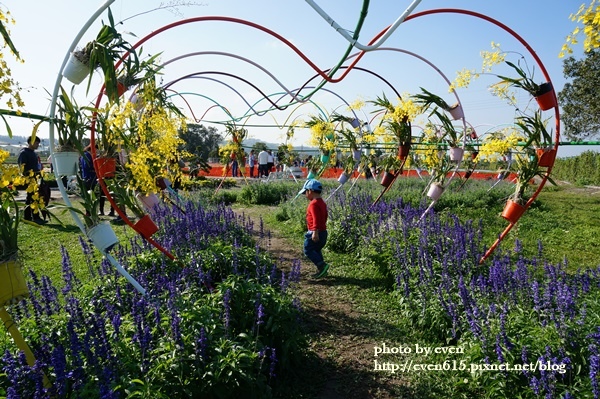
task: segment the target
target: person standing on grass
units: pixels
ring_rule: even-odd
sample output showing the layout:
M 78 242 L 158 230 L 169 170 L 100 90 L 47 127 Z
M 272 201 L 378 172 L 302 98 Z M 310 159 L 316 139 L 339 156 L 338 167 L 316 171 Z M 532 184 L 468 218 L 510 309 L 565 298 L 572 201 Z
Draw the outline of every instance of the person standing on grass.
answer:
M 268 152 L 264 149 L 259 152 L 258 157 L 258 173 L 257 177 L 265 177 L 268 175 L 267 170 L 268 156 Z
M 79 169 L 81 177 L 85 187 L 79 188 L 88 191 L 95 191 L 98 184 L 97 176 L 93 164 L 91 150 L 91 146 L 89 145 L 84 148 L 83 155 L 80 156 L 79 161 Z M 100 187 L 98 196 L 99 204 L 99 215 L 104 215 L 104 210 L 106 198 L 102 189 Z M 114 217 L 114 209 L 111 204 L 109 216 Z
M 32 221 L 38 224 L 42 224 L 46 223 L 46 220 L 40 217 L 40 213 L 38 209 L 32 209 L 32 205 L 34 202 L 34 195 L 38 195 L 44 199 L 44 203 L 47 205 L 49 201 L 50 190 L 41 177 L 42 166 L 40 158 L 36 152 L 40 143 L 40 138 L 38 137 L 29 136 L 27 139 L 27 147 L 21 149 L 19 153 L 17 162 L 24 176 L 33 176 L 39 181 L 37 193 L 27 191 L 24 213 L 24 219 L 28 221 Z
M 267 164 L 266 168 L 267 172 L 266 174 L 268 178 L 268 176 L 273 170 L 273 169 L 275 162 L 274 157 L 271 150 L 268 150 L 267 153 Z
M 299 194 L 304 194 L 309 201 L 306 213 L 306 219 L 308 231 L 305 233 L 304 248 L 304 254 L 317 266 L 317 271 L 312 278 L 321 278 L 326 276 L 328 272 L 329 266 L 323 259 L 322 250 L 326 244 L 327 240 L 327 231 L 326 226 L 328 215 L 327 206 L 321 196 L 322 188 L 322 184 L 317 180 L 311 179 L 306 181 Z
M 251 178 L 255 177 L 254 176 L 254 168 L 256 163 L 256 159 L 254 150 L 251 150 L 248 158 L 249 176 Z
M 239 167 L 236 153 L 232 153 L 231 156 L 231 169 L 232 177 L 238 177 L 238 171 Z

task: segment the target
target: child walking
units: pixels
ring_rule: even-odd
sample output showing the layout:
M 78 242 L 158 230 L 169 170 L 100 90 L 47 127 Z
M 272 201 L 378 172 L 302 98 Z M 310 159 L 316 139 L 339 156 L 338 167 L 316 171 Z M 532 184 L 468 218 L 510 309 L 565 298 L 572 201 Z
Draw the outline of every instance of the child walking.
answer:
M 329 266 L 323 259 L 322 250 L 327 241 L 327 233 L 326 226 L 328 214 L 327 210 L 327 206 L 321 196 L 322 188 L 322 184 L 317 180 L 311 179 L 306 181 L 300 192 L 310 201 L 306 213 L 306 219 L 308 230 L 305 235 L 304 246 L 304 254 L 317 266 L 317 271 L 312 278 L 321 278 L 326 276 L 328 272 Z

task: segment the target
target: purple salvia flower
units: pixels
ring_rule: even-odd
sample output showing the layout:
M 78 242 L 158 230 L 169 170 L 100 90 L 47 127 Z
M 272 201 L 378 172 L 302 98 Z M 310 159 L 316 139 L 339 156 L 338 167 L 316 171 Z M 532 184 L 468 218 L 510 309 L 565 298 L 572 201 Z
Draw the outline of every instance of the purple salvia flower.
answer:
M 63 279 L 65 283 L 63 290 L 62 288 L 63 295 L 67 295 L 73 289 L 72 284 L 75 284 L 77 281 L 75 274 L 73 272 L 71 263 L 70 258 L 68 252 L 64 246 L 61 246 L 62 261 L 62 265 Z
M 120 327 L 122 323 L 122 319 L 121 314 L 117 311 L 116 311 L 111 319 L 111 323 L 114 329 L 116 339 L 118 340 L 119 339 Z
M 203 363 L 206 362 L 207 358 L 207 348 L 208 342 L 206 334 L 206 331 L 204 327 L 200 327 L 200 336 L 198 340 L 197 341 L 196 350 L 196 354 L 197 358 L 201 359 Z
M 496 338 L 496 343 L 495 350 L 497 358 L 499 363 L 504 363 L 505 361 L 504 354 L 503 356 L 503 351 L 502 347 L 500 343 L 500 337 L 497 333 Z
M 298 259 L 293 259 L 292 262 L 291 271 L 288 278 L 291 284 L 292 283 L 299 283 L 301 278 L 301 261 Z
M 285 273 L 282 273 L 281 276 L 280 287 L 281 291 L 285 293 L 288 285 L 288 281 L 287 281 Z
M 51 357 L 51 365 L 56 376 L 53 385 L 57 392 L 60 397 L 64 397 L 66 394 L 68 386 L 67 363 L 66 355 L 63 346 L 59 344 L 52 350 Z
M 594 397 L 594 399 L 598 399 L 600 396 L 600 388 L 598 382 L 598 373 L 600 370 L 600 356 L 597 349 L 596 345 L 591 344 L 589 347 L 590 354 L 589 363 L 590 364 L 589 369 L 589 373 L 590 381 L 592 386 L 592 390 Z
M 231 289 L 228 288 L 225 292 L 223 296 L 224 320 L 225 330 L 229 331 L 231 319 Z
M 272 378 L 276 378 L 275 369 L 277 362 L 276 350 L 275 348 L 271 348 L 270 362 L 269 377 Z
M 264 311 L 264 307 L 262 303 L 259 303 L 258 307 L 257 308 L 257 320 L 256 324 L 259 326 L 264 323 L 264 318 L 265 314 Z

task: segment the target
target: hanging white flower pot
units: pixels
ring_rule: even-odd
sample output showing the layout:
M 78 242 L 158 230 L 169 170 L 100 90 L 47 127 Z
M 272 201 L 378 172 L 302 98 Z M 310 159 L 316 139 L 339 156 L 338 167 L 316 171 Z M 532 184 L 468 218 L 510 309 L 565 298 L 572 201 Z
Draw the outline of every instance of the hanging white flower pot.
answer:
M 369 169 L 373 178 L 376 179 L 377 177 L 377 171 L 375 167 L 370 167 Z
M 76 85 L 81 83 L 90 73 L 90 69 L 88 65 L 86 65 L 80 61 L 72 54 L 71 54 L 63 72 L 63 76 L 71 82 Z
M 449 151 L 449 156 L 451 161 L 453 161 L 458 162 L 462 160 L 464 155 L 464 149 L 459 147 L 451 147 Z
M 433 183 L 432 183 L 428 191 L 427 196 L 434 201 L 439 199 L 444 191 L 444 187 L 439 183 L 435 182 Z
M 343 185 L 344 184 L 347 182 L 350 176 L 348 173 L 344 172 L 342 172 L 338 178 L 338 182 Z
M 104 252 L 110 251 L 119 241 L 114 231 L 108 222 L 103 222 L 87 230 L 87 236 L 98 249 Z
M 66 152 L 56 152 L 52 154 L 52 160 L 54 168 L 54 172 L 55 176 L 67 176 L 76 175 L 78 171 L 79 156 L 80 156 L 78 152 L 73 152 L 70 151 Z
M 451 115 L 454 121 L 462 118 L 464 117 L 464 113 L 461 105 L 457 103 L 450 107 L 450 109 L 448 111 Z
M 159 198 L 156 194 L 152 193 L 147 195 L 144 195 L 140 193 L 139 192 L 136 196 L 148 211 L 150 211 L 154 209 L 160 202 Z

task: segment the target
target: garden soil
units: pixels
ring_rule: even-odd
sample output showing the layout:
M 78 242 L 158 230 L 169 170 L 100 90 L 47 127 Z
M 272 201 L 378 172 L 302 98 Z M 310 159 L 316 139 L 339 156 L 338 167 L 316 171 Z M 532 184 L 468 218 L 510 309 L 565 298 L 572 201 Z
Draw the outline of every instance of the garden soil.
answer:
M 335 278 L 329 277 L 317 280 L 310 277 L 315 271 L 314 265 L 304 257 L 301 247 L 280 236 L 278 232 L 271 229 L 269 238 L 261 238 L 258 230 L 254 233 L 261 247 L 271 253 L 281 270 L 289 271 L 293 260 L 301 260 L 301 280 L 296 290 L 304 311 L 303 322 L 308 335 L 311 354 L 306 365 L 306 369 L 298 372 L 296 380 L 292 382 L 295 397 L 326 399 L 365 399 L 377 398 L 382 399 L 406 397 L 397 393 L 404 391 L 409 391 L 406 380 L 400 375 L 374 370 L 374 346 L 378 345 L 375 337 L 374 326 L 364 322 L 366 316 L 363 311 L 356 309 L 348 296 L 341 295 L 344 287 L 335 283 Z M 254 207 L 235 210 L 254 221 L 255 231 L 260 228 L 260 215 L 269 212 L 276 212 L 277 208 Z

